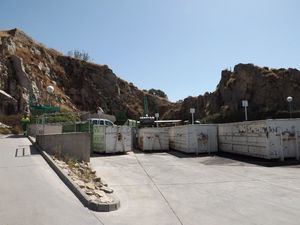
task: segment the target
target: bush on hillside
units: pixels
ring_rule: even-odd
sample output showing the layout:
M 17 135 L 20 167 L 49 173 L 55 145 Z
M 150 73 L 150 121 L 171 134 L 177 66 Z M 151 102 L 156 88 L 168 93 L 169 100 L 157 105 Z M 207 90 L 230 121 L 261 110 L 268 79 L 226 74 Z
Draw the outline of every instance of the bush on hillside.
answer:
M 86 61 L 90 61 L 90 57 L 88 53 L 84 51 L 75 50 L 73 51 L 68 51 L 68 56 L 73 57 L 77 59 L 78 59 L 88 62 Z
M 168 95 L 167 97 L 166 93 L 159 89 L 152 89 L 154 88 L 150 89 L 149 88 L 148 93 L 149 93 L 153 95 L 158 96 L 162 98 L 168 99 Z

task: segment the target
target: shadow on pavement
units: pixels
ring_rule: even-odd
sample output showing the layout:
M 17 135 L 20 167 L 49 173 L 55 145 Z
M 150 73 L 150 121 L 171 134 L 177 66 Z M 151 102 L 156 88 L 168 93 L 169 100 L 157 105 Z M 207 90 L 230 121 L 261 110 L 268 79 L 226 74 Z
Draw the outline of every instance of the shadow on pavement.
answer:
M 40 154 L 36 148 L 32 145 L 28 146 L 30 145 L 20 145 L 16 148 L 15 153 L 15 157 L 26 157 L 34 155 L 38 155 Z M 28 152 L 28 148 L 29 146 L 29 150 Z
M 255 157 L 240 155 L 230 153 L 220 152 L 214 152 L 210 154 L 206 153 L 202 153 L 197 155 L 194 153 L 185 153 L 177 151 L 169 151 L 166 153 L 168 153 L 179 158 L 199 158 L 204 157 L 211 156 L 214 158 L 212 158 L 200 163 L 207 165 L 219 165 L 224 164 L 222 165 L 229 164 L 238 163 L 239 165 L 243 165 L 243 163 L 251 164 L 260 166 L 269 167 L 290 166 L 295 166 L 300 167 L 300 162 L 293 158 L 289 158 L 284 160 L 283 162 L 277 159 L 270 160 L 268 159 L 264 159 Z M 212 156 L 218 156 L 218 160 L 217 157 Z
M 19 134 L 12 134 L 5 137 L 6 138 L 25 138 L 27 137 L 21 134 L 17 135 Z
M 291 158 L 286 159 L 283 162 L 278 159 L 272 159 L 272 160 L 253 157 L 249 156 L 239 155 L 231 153 L 220 152 L 206 153 L 194 154 L 196 153 L 185 153 L 173 150 L 165 151 L 142 151 L 137 149 L 133 149 L 134 154 L 146 154 L 150 155 L 153 154 L 166 153 L 174 156 L 180 158 L 193 158 L 212 157 L 208 159 L 201 162 L 200 163 L 207 165 L 240 165 L 251 164 L 259 166 L 269 167 L 292 166 L 300 168 L 300 162 L 295 159 Z M 123 155 L 127 155 L 129 153 L 109 153 L 111 154 L 103 153 L 99 153 L 93 152 L 91 154 L 91 158 L 96 157 L 110 157 Z
M 156 151 L 154 150 L 152 151 L 150 150 L 144 151 L 137 149 L 133 149 L 132 151 L 136 154 L 155 154 L 164 153 L 168 153 L 168 151 L 162 151 L 164 150 L 160 151 Z
M 216 154 L 214 153 L 201 153 L 197 154 L 193 153 L 185 153 L 173 150 L 169 150 L 171 151 L 168 151 L 168 153 L 179 158 L 195 158 L 202 157 L 213 156 Z
M 300 161 L 295 160 L 297 159 L 290 158 L 286 159 L 283 162 L 278 159 L 264 159 L 255 157 L 240 155 L 229 153 L 221 152 L 217 152 L 216 155 L 220 157 L 237 161 L 245 163 L 257 165 L 266 167 L 270 167 L 289 166 L 295 166 L 300 165 Z
M 128 153 L 126 152 L 122 153 L 124 152 L 112 153 L 102 153 L 92 152 L 90 156 L 92 158 L 105 157 L 118 156 L 123 155 L 127 155 Z

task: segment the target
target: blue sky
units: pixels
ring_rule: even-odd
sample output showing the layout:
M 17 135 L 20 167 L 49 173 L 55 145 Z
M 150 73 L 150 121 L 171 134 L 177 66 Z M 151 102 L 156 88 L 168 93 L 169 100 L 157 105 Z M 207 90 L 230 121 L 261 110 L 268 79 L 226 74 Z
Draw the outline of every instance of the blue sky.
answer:
M 234 67 L 236 63 L 253 63 L 260 66 L 300 68 L 300 1 L 296 0 L 168 0 L 88 0 L 84 1 L 76 0 L 25 0 L 0 0 L 0 29 L 20 28 L 39 42 L 65 53 L 70 50 L 77 49 L 87 51 L 95 62 L 101 64 L 106 64 L 120 77 L 143 89 L 157 88 L 166 92 L 170 100 L 175 101 L 187 97 L 214 91 L 220 79 L 221 70 Z

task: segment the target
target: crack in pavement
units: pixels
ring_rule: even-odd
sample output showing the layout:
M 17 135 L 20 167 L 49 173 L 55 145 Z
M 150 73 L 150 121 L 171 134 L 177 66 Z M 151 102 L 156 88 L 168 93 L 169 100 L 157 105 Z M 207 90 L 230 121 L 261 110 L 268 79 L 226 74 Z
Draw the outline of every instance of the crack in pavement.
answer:
M 156 188 L 168 206 L 177 219 L 181 225 L 185 225 L 183 223 L 170 204 L 159 188 L 158 186 L 153 180 L 144 167 L 134 152 L 134 155 L 138 163 L 141 167 L 147 176 Z

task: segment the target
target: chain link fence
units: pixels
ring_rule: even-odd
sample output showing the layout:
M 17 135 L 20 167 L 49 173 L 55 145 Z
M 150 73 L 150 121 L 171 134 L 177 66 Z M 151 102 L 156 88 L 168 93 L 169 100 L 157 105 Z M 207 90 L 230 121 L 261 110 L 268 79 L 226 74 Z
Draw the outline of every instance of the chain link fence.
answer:
M 47 134 L 77 132 L 85 132 L 92 133 L 92 126 L 89 121 L 90 116 L 90 112 L 66 112 L 64 113 L 54 113 L 44 114 L 36 116 L 31 117 L 31 123 L 29 127 L 29 132 L 32 136 L 36 136 L 38 134 Z

